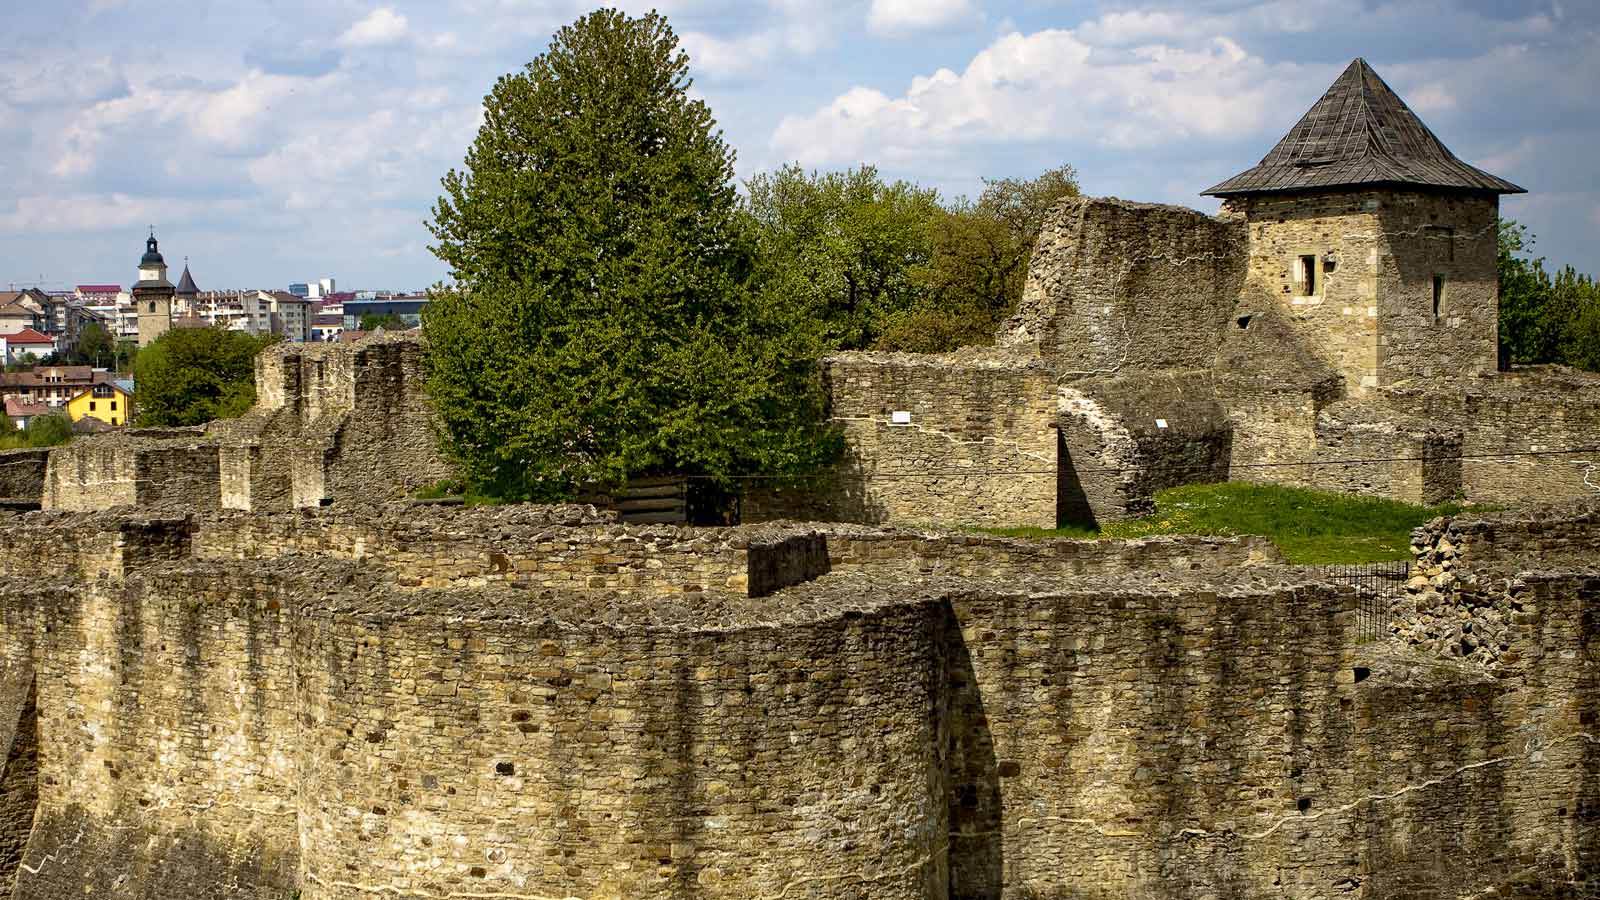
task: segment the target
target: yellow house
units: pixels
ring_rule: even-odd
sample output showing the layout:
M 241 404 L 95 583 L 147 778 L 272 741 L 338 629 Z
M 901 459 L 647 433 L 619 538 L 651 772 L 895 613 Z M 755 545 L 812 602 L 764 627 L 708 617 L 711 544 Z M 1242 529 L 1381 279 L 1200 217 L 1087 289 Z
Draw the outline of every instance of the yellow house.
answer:
M 86 417 L 94 418 L 113 426 L 127 425 L 132 407 L 132 396 L 113 383 L 99 383 L 78 393 L 65 405 L 69 415 L 74 423 Z

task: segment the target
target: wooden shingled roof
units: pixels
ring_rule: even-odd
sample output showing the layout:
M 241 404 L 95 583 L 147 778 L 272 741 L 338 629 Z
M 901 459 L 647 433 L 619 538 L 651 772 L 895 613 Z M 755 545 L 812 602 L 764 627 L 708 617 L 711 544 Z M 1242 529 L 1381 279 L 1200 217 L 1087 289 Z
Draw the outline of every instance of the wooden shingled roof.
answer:
M 1501 194 L 1526 192 L 1522 187 L 1467 164 L 1452 154 L 1363 59 L 1357 58 L 1258 165 L 1207 190 L 1203 194 L 1222 197 L 1253 194 L 1388 185 L 1400 185 Z

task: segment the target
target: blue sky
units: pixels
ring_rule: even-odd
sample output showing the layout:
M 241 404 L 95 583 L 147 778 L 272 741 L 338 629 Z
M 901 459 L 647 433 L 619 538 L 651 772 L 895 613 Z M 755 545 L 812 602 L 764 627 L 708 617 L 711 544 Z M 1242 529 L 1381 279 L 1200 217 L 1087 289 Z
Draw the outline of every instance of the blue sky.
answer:
M 668 15 L 691 54 L 697 84 L 736 151 L 741 179 L 791 160 L 822 170 L 866 163 L 953 195 L 978 191 L 983 177 L 1030 176 L 1065 162 L 1077 168 L 1086 193 L 1216 208 L 1197 192 L 1257 162 L 1355 56 L 1365 56 L 1460 157 L 1529 188 L 1502 209 L 1537 232 L 1539 253 L 1592 272 L 1600 269 L 1600 187 L 1595 182 L 1600 134 L 1600 4 L 1576 0 L 1514 3 L 1491 0 L 1194 0 L 1167 3 L 949 0 L 661 0 L 622 5 L 633 12 L 656 6 Z M 443 277 L 423 224 L 445 171 L 460 162 L 477 126 L 482 97 L 496 79 L 540 53 L 554 30 L 592 7 L 576 0 L 232 0 L 65 0 L 19 5 L 7 13 L 12 49 L 0 78 L 0 283 L 44 281 L 49 289 L 82 282 L 131 282 L 147 223 L 155 223 L 170 264 L 188 257 L 201 288 L 266 287 L 332 274 L 342 287 L 417 288 Z

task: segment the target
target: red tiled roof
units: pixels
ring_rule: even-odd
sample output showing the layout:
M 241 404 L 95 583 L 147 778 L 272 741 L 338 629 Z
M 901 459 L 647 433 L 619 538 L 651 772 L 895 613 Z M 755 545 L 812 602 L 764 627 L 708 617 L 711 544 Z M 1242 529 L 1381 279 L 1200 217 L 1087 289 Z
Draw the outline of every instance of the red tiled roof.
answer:
M 119 285 L 78 285 L 76 290 L 81 293 L 120 293 L 122 289 Z
M 31 328 L 24 328 L 15 334 L 0 335 L 0 339 L 4 340 L 9 344 L 19 344 L 36 345 L 45 344 L 54 345 L 54 339 Z
M 49 407 L 44 403 L 28 403 L 17 397 L 7 395 L 4 399 L 4 409 L 5 415 L 11 418 L 28 418 L 49 414 Z

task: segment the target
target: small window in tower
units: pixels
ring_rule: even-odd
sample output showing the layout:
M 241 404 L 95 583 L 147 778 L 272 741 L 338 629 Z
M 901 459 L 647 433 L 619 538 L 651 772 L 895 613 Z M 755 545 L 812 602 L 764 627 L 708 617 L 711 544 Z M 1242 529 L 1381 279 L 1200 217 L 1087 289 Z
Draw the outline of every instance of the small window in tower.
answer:
M 1436 324 L 1439 320 L 1441 315 L 1442 307 L 1445 295 L 1445 278 L 1441 275 L 1434 275 L 1432 279 L 1432 292 L 1433 314 Z
M 1297 269 L 1297 273 L 1300 289 L 1301 296 L 1314 296 L 1316 292 L 1317 257 L 1313 255 L 1304 255 L 1299 257 Z
M 157 310 L 157 305 L 155 301 L 151 301 L 149 305 L 149 312 L 154 314 Z

